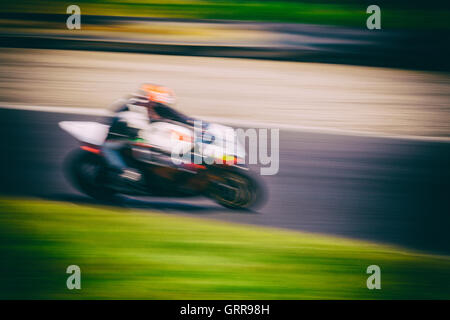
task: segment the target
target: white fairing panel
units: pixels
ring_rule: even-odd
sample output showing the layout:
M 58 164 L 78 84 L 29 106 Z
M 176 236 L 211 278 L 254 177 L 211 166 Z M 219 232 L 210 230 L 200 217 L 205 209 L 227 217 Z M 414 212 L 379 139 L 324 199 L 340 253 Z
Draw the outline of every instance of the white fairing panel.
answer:
M 245 150 L 238 138 L 235 131 L 232 127 L 226 126 L 219 124 L 211 123 L 207 129 L 207 133 L 215 137 L 214 142 L 210 144 L 203 146 L 204 153 L 211 155 L 215 154 L 219 158 L 223 155 L 234 155 L 240 158 L 245 159 Z
M 192 130 L 182 126 L 164 122 L 155 122 L 145 125 L 139 132 L 139 137 L 149 144 L 160 149 L 170 153 L 174 152 L 183 154 L 188 152 L 192 149 L 194 141 L 194 135 Z M 217 124 L 211 124 L 206 132 L 214 137 L 214 142 L 205 144 L 199 143 L 200 151 L 203 155 L 220 158 L 225 155 L 234 155 L 241 159 L 245 159 L 245 149 L 234 132 L 233 128 Z M 105 141 L 109 131 L 110 126 L 95 122 L 71 121 L 64 121 L 59 123 L 60 127 L 74 137 L 78 141 L 93 145 L 101 146 Z
M 97 145 L 99 146 L 103 144 L 108 134 L 109 126 L 107 125 L 95 122 L 71 121 L 63 121 L 59 122 L 59 126 L 79 141 L 93 145 Z
M 139 134 L 140 138 L 144 139 L 149 144 L 162 150 L 171 153 L 176 151 L 179 153 L 185 153 L 190 151 L 192 147 L 193 134 L 191 130 L 181 126 L 169 123 L 163 122 L 154 122 L 149 125 L 145 130 L 141 130 Z M 181 135 L 183 138 L 180 140 Z

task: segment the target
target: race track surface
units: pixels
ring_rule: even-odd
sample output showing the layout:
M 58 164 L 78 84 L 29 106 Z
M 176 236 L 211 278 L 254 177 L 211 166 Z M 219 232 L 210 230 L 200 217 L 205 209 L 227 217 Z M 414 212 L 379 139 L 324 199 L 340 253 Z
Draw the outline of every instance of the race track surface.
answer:
M 395 139 L 280 131 L 280 171 L 276 176 L 263 177 L 271 193 L 266 206 L 257 212 L 235 212 L 226 210 L 206 199 L 158 199 L 130 200 L 126 206 L 162 211 L 168 214 L 183 214 L 256 225 L 261 225 L 337 235 L 399 245 L 436 253 L 450 254 L 449 214 L 450 168 L 450 144 L 443 142 L 430 142 Z M 41 112 L 0 109 L 1 156 L 0 179 L 0 194 L 40 197 L 77 203 L 96 203 L 72 188 L 64 178 L 62 167 L 63 160 L 71 150 L 77 147 L 77 142 L 57 126 L 58 120 L 105 120 L 97 117 Z

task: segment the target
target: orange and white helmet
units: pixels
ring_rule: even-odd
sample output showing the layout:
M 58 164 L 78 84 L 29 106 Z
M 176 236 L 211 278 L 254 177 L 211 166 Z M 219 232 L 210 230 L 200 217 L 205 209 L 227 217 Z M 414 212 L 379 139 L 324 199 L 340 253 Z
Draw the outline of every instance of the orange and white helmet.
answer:
M 174 92 L 170 88 L 154 84 L 143 84 L 139 89 L 138 94 L 146 97 L 150 101 L 166 105 L 170 105 L 174 104 L 176 99 Z

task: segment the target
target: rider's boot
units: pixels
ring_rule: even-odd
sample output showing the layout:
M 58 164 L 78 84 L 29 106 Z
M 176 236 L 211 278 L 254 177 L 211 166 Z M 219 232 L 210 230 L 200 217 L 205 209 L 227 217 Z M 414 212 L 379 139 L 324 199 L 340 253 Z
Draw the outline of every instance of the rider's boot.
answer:
M 131 168 L 125 168 L 127 169 L 123 169 L 121 174 L 118 176 L 124 180 L 124 181 L 133 183 L 136 182 L 140 181 L 142 177 L 142 175 L 138 170 Z
M 109 180 L 113 188 L 120 192 L 121 191 L 126 191 L 130 189 L 130 187 L 135 186 L 142 180 L 142 174 L 137 170 L 133 168 L 126 168 L 119 170 L 110 170 Z

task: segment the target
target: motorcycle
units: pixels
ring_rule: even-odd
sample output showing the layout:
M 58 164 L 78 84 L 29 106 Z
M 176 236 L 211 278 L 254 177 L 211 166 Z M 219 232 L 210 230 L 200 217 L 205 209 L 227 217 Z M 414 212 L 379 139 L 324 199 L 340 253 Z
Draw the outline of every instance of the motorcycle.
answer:
M 261 206 L 266 197 L 264 184 L 240 161 L 245 158 L 245 151 L 241 143 L 227 126 L 209 123 L 200 129 L 175 123 L 160 121 L 150 123 L 139 139 L 130 143 L 128 148 L 124 148 L 122 155 L 129 166 L 142 172 L 142 179 L 133 183 L 119 184 L 112 179 L 102 152 L 102 146 L 108 134 L 109 126 L 95 122 L 71 121 L 61 121 L 58 126 L 80 142 L 80 147 L 66 159 L 68 178 L 80 191 L 94 198 L 104 201 L 117 200 L 120 195 L 136 196 L 179 197 L 205 196 L 230 209 L 255 209 Z

